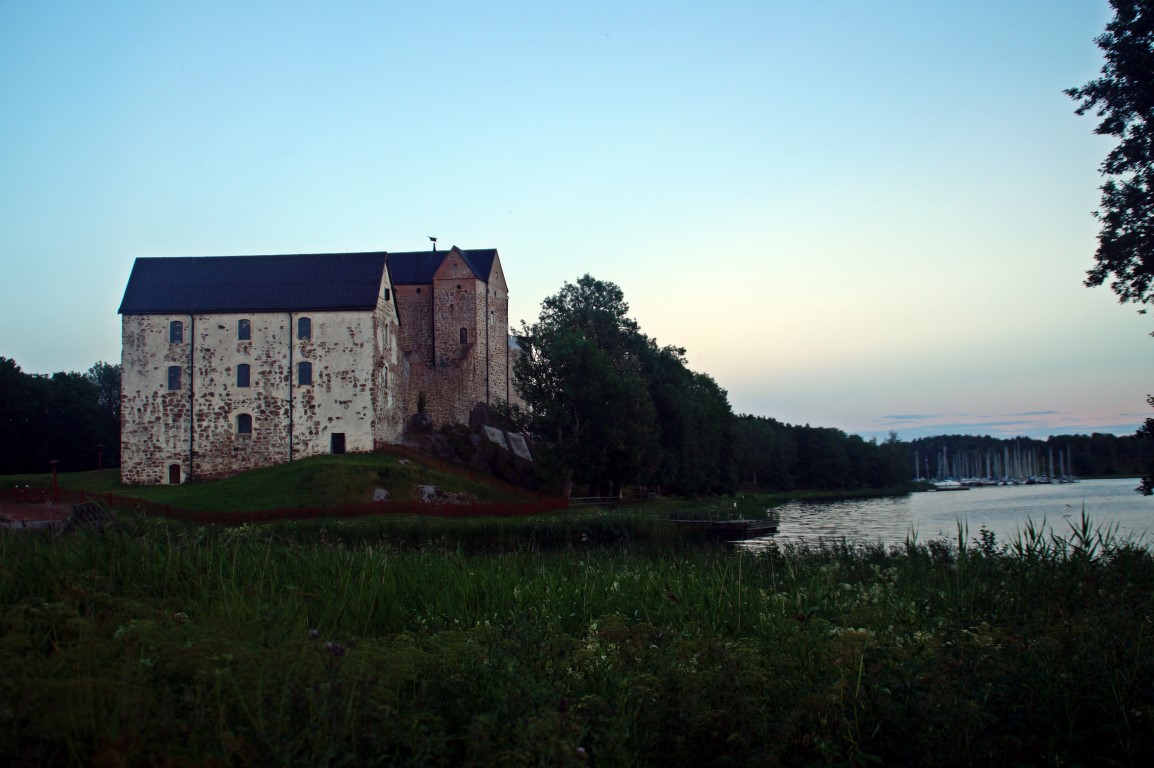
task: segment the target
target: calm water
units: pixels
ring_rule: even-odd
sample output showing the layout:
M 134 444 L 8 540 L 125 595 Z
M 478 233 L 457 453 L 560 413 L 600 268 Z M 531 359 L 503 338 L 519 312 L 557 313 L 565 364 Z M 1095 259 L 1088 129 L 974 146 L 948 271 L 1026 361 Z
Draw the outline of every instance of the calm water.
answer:
M 1029 518 L 1037 525 L 1043 521 L 1061 536 L 1070 533 L 1067 518 L 1078 520 L 1084 507 L 1091 520 L 1098 526 L 1117 523 L 1120 535 L 1142 536 L 1148 546 L 1154 544 L 1154 497 L 1143 497 L 1132 490 L 1140 483 L 1137 479 L 1119 480 L 1085 480 L 1075 484 L 975 488 L 965 491 L 913 493 L 903 497 L 820 503 L 791 502 L 779 508 L 780 524 L 775 540 L 780 542 L 815 543 L 820 539 L 892 544 L 903 543 L 910 532 L 915 532 L 919 541 L 945 537 L 956 541 L 959 520 L 968 527 L 967 541 L 976 539 L 982 525 L 995 533 L 999 544 L 1013 540 Z

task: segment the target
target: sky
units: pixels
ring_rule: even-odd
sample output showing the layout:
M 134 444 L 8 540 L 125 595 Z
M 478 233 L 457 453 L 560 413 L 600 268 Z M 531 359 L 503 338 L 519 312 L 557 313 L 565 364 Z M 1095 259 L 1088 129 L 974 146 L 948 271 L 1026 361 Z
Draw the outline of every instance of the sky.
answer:
M 1110 289 L 1082 286 L 1096 247 L 1099 165 L 1112 144 L 1062 91 L 1097 77 L 1103 60 L 1093 41 L 1111 16 L 1106 1 L 978 0 L 954 3 L 896 0 L 701 2 L 303 2 L 0 2 L 0 352 L 30 373 L 82 370 L 120 357 L 119 305 L 134 258 L 424 249 L 435 235 L 441 247 L 497 248 L 510 286 L 510 323 L 536 320 L 542 300 L 585 274 L 619 285 L 641 330 L 661 344 L 685 347 L 689 368 L 711 375 L 728 393 L 734 411 L 876 437 L 982 433 L 1000 437 L 1132 431 L 1148 416 L 1147 394 L 1154 393 L 1154 320 L 1116 302 Z

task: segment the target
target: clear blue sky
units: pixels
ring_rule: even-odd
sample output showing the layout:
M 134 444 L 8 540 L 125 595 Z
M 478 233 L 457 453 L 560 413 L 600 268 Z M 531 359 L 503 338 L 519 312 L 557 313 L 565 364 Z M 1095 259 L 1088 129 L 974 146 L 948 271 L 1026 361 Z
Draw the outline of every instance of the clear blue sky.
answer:
M 511 322 L 536 319 L 541 300 L 586 272 L 621 286 L 642 329 L 663 344 L 685 346 L 691 368 L 711 374 L 729 392 L 734 410 L 869 435 L 959 432 L 1001 435 L 1133 430 L 1147 414 L 1145 395 L 1154 391 L 1154 321 L 1081 284 L 1095 249 L 1098 166 L 1109 146 L 1061 91 L 1096 76 L 1102 61 L 1092 41 L 1110 17 L 1106 1 L 834 2 L 269 2 L 0 2 L 0 353 L 34 373 L 86 369 L 97 360 L 120 360 L 118 303 L 135 257 L 422 249 L 435 234 L 443 245 L 499 248 L 511 289 Z

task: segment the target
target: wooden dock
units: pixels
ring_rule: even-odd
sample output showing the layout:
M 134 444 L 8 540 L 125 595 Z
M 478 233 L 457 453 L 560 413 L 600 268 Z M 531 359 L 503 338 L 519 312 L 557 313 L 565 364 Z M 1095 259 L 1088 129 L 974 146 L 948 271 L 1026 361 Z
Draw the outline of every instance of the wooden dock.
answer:
M 702 518 L 671 518 L 670 522 L 689 529 L 703 532 L 708 535 L 720 537 L 730 541 L 738 541 L 776 534 L 778 527 L 778 518 L 768 516 L 761 519 L 750 519 L 736 518 L 732 519 Z

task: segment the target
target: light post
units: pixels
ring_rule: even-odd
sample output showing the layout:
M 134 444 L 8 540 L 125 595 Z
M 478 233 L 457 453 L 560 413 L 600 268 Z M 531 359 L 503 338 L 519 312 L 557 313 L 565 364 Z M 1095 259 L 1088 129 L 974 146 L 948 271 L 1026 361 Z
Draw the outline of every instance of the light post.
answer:
M 49 462 L 52 468 L 53 480 L 53 502 L 59 502 L 58 488 L 57 471 L 58 460 L 54 459 Z

